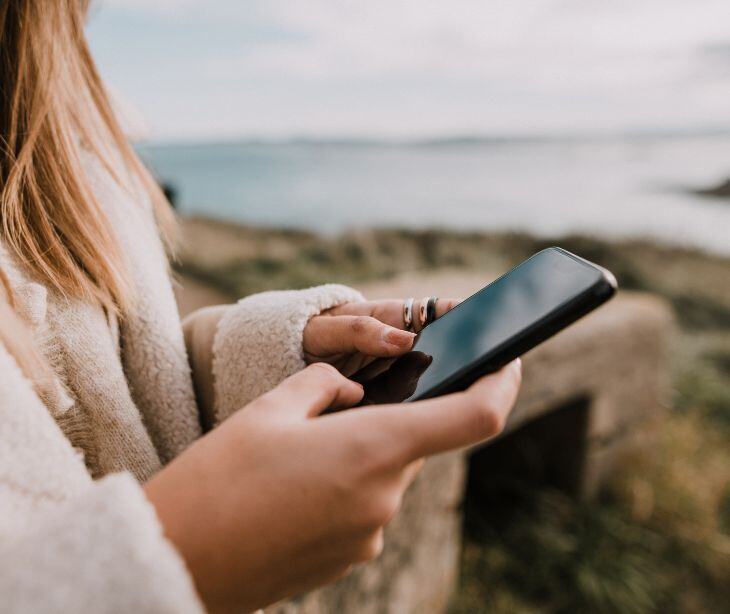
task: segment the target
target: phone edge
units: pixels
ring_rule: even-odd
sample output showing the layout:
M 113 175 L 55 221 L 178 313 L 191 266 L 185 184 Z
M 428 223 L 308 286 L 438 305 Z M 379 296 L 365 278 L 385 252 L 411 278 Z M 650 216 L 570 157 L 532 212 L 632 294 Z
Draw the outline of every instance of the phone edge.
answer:
M 600 272 L 600 278 L 583 292 L 560 306 L 554 311 L 524 331 L 520 337 L 514 337 L 506 341 L 480 360 L 466 367 L 438 386 L 415 397 L 407 399 L 403 402 L 412 402 L 435 397 L 465 389 L 478 378 L 498 370 L 516 358 L 523 355 L 557 334 L 578 320 L 599 307 L 615 295 L 618 285 L 615 276 L 607 269 L 558 246 L 552 246 L 537 252 L 523 262 L 527 261 L 545 251 L 555 250 L 575 260 Z M 513 268 L 471 296 L 487 288 L 517 267 Z M 511 352 L 501 355 L 505 348 L 514 346 Z

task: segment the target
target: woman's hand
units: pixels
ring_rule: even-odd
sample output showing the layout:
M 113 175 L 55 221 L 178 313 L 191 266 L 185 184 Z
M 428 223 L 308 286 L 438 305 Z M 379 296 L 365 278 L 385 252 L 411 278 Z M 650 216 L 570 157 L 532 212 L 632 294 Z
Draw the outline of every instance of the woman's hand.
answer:
M 383 528 L 398 511 L 404 491 L 415 475 L 423 457 L 476 443 L 499 433 L 516 398 L 521 378 L 519 360 L 497 373 L 481 379 L 464 392 L 415 403 L 377 406 L 319 416 L 324 410 L 350 407 L 360 401 L 363 389 L 324 363 L 310 365 L 240 411 L 180 455 L 144 487 L 168 535 L 185 560 L 203 601 L 212 612 L 249 611 L 341 577 L 355 564 L 375 558 L 382 548 Z
M 341 373 L 350 376 L 376 357 L 392 357 L 401 355 L 411 349 L 415 334 L 405 330 L 402 300 L 382 300 L 356 303 L 348 303 L 326 311 L 310 320 L 305 328 L 303 342 L 305 358 L 308 363 L 324 362 L 334 365 Z M 455 306 L 459 301 L 451 299 L 440 299 L 436 306 L 436 317 L 439 317 Z M 414 314 L 418 314 L 418 302 L 414 306 Z M 414 322 L 416 333 L 419 329 L 418 323 Z

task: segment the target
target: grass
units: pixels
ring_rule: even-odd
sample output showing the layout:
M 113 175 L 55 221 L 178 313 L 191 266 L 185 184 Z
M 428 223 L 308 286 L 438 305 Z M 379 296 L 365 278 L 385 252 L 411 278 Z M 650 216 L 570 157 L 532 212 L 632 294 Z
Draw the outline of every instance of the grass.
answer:
M 580 502 L 558 491 L 536 487 L 506 478 L 493 480 L 488 491 L 470 495 L 465 508 L 465 542 L 462 558 L 462 584 L 451 614 L 490 612 L 604 612 L 608 613 L 685 612 L 724 612 L 730 602 L 730 538 L 727 533 L 730 492 L 727 485 L 728 434 L 711 430 L 699 415 L 673 415 L 665 422 L 653 454 L 629 458 L 599 502 Z
M 730 328 L 730 262 L 693 250 L 659 245 L 645 240 L 612 242 L 581 236 L 540 239 L 518 233 L 460 233 L 438 230 L 409 231 L 396 229 L 353 232 L 333 237 L 324 237 L 307 232 L 240 227 L 201 219 L 189 219 L 184 224 L 184 246 L 178 266 L 181 272 L 211 284 L 235 297 L 269 289 L 297 288 L 335 281 L 354 284 L 375 279 L 385 279 L 406 271 L 430 271 L 441 268 L 461 268 L 475 270 L 503 268 L 513 265 L 540 249 L 557 243 L 613 270 L 623 288 L 645 290 L 661 295 L 672 303 L 682 324 L 692 329 Z
M 581 502 L 544 486 L 529 485 L 503 477 L 467 501 L 460 588 L 451 613 L 615 612 L 640 614 L 652 612 L 730 612 L 730 328 L 730 260 L 691 250 L 640 241 L 613 242 L 577 236 L 544 240 L 521 234 L 456 233 L 443 231 L 372 230 L 325 238 L 308 233 L 235 227 L 199 220 L 187 220 L 188 250 L 182 254 L 179 269 L 236 297 L 267 289 L 304 287 L 330 281 L 354 284 L 406 272 L 459 267 L 472 270 L 503 270 L 545 246 L 558 244 L 612 269 L 623 287 L 654 293 L 672 304 L 679 323 L 673 353 L 671 409 L 659 426 L 655 446 L 625 460 L 598 502 Z

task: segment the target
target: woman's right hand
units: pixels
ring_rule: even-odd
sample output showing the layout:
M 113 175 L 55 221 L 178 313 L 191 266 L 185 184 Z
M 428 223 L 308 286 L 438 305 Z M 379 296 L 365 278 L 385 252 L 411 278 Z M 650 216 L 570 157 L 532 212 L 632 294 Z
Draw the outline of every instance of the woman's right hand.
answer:
M 185 559 L 203 601 L 212 612 L 252 610 L 344 576 L 353 564 L 373 559 L 382 549 L 383 528 L 398 511 L 403 493 L 415 475 L 423 457 L 476 443 L 499 433 L 516 399 L 520 381 L 520 365 L 518 360 L 497 373 L 479 380 L 464 392 L 415 403 L 373 406 L 320 416 L 325 409 L 353 407 L 362 397 L 362 386 L 343 377 L 333 367 L 318 362 L 290 378 L 237 413 L 185 451 L 145 485 L 146 494 L 156 508 L 167 535 Z

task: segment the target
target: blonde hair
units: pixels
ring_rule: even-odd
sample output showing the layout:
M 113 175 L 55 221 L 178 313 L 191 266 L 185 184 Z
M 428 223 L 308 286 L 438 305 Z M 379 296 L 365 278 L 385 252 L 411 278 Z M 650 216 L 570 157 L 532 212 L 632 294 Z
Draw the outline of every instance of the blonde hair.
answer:
M 93 193 L 80 160 L 79 147 L 81 142 L 94 153 L 118 183 L 124 185 L 112 160 L 121 156 L 126 172 L 140 182 L 151 197 L 163 235 L 168 234 L 174 223 L 170 209 L 159 187 L 140 161 L 118 125 L 88 48 L 83 28 L 89 0 L 4 0 L 0 6 L 0 229 L 6 248 L 50 286 L 64 295 L 98 303 L 118 314 L 133 306 L 134 294 L 121 249 L 105 214 Z

